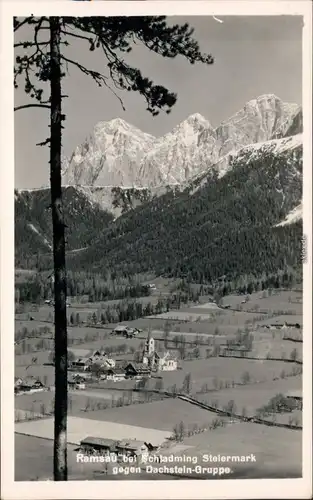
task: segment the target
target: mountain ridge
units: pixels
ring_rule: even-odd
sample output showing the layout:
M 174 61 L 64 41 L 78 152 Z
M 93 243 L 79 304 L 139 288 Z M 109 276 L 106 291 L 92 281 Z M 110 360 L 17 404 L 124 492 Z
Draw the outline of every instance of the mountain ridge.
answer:
M 221 158 L 243 146 L 284 136 L 290 128 L 296 115 L 301 111 L 301 107 L 293 103 L 285 103 L 273 94 L 265 94 L 249 101 L 238 112 L 214 129 L 206 118 L 199 113 L 194 113 L 180 123 L 171 131 L 160 137 L 155 137 L 142 131 L 119 118 L 106 122 L 99 122 L 81 146 L 77 146 L 70 158 L 64 161 L 63 170 L 63 184 L 105 187 L 109 185 L 124 187 L 129 186 L 136 188 L 180 184 L 207 170 Z

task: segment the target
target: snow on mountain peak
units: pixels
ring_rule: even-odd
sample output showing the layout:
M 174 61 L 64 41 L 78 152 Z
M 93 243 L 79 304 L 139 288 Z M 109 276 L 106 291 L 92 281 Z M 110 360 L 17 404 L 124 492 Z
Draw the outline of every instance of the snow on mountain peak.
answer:
M 210 157 L 215 156 L 213 149 L 215 143 L 214 130 L 209 122 L 200 114 L 196 112 L 180 123 L 170 132 L 156 140 L 153 148 L 144 158 L 139 172 L 138 183 L 142 185 L 175 184 L 179 184 L 199 173 Z
M 191 115 L 186 119 L 186 122 L 193 123 L 198 123 L 208 126 L 206 125 L 210 125 L 210 124 L 206 118 L 202 115 L 199 113 L 195 113 Z
M 93 135 L 101 136 L 107 134 L 114 134 L 118 133 L 125 134 L 133 134 L 138 135 L 144 137 L 148 137 L 153 138 L 153 136 L 149 134 L 143 132 L 139 129 L 120 118 L 116 118 L 106 122 L 98 122 L 95 126 L 93 130 Z
M 142 158 L 149 150 L 155 141 L 154 137 L 141 131 L 119 118 L 106 122 L 100 122 L 96 124 L 91 135 L 85 140 L 83 144 L 77 147 L 69 161 L 64 161 L 63 176 L 65 184 L 98 186 L 117 185 L 133 185 L 138 173 L 138 169 Z
M 248 165 L 252 162 L 258 162 L 260 159 L 280 157 L 284 154 L 284 162 L 286 170 L 288 170 L 290 176 L 297 177 L 300 175 L 297 166 L 297 155 L 303 144 L 302 134 L 298 134 L 294 136 L 271 140 L 260 143 L 250 144 L 239 149 L 232 151 L 218 160 L 216 164 L 211 166 L 207 171 L 194 178 L 189 182 L 185 183 L 185 187 L 189 189 L 190 194 L 194 194 L 204 186 L 212 176 L 212 172 L 216 173 L 218 178 L 221 178 L 231 171 L 237 165 Z
M 204 172 L 230 153 L 252 144 L 261 143 L 285 136 L 301 107 L 292 103 L 286 103 L 273 94 L 264 94 L 247 102 L 242 109 L 214 129 L 206 118 L 198 112 L 189 116 L 168 133 L 158 138 L 144 132 L 118 117 L 106 122 L 98 122 L 91 134 L 82 145 L 76 148 L 71 158 L 63 163 L 64 183 L 69 184 L 100 186 L 109 185 L 147 187 L 182 183 Z
M 280 101 L 281 103 L 281 99 L 274 94 L 270 93 L 272 94 L 263 94 L 259 96 L 258 96 L 256 100 L 259 102 L 264 101 Z
M 220 155 L 223 156 L 233 150 L 237 150 L 246 145 L 268 141 L 275 137 L 283 136 L 290 126 L 296 114 L 300 108 L 299 106 L 291 103 L 285 103 L 273 94 L 264 94 L 255 99 L 248 101 L 244 107 L 227 120 L 223 122 L 216 130 L 218 140 L 221 145 L 220 151 Z

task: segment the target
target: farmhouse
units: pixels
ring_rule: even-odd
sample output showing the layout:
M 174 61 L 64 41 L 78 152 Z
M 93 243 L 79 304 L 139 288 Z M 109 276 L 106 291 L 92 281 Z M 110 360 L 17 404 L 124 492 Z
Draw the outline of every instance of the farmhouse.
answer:
M 79 382 L 84 382 L 87 380 L 92 378 L 92 373 L 88 371 L 80 372 L 82 371 L 78 371 L 76 372 L 71 372 L 72 376 Z
M 111 454 L 118 455 L 139 455 L 145 452 L 154 452 L 158 450 L 160 446 L 154 446 L 150 443 L 134 439 L 132 440 L 124 440 L 120 441 L 112 439 L 103 438 L 95 437 L 88 436 L 80 442 L 80 450 L 86 454 L 90 454 L 99 453 L 103 455 L 107 455 Z
M 15 393 L 24 392 L 39 392 L 43 391 L 47 389 L 43 383 L 39 380 L 34 377 L 30 376 L 23 379 L 25 380 L 19 379 L 17 381 L 17 385 L 15 382 Z
M 76 360 L 71 362 L 71 368 L 73 369 L 85 371 L 89 370 L 92 363 L 91 358 L 79 358 Z
M 85 380 L 80 377 L 75 376 L 69 377 L 68 382 L 68 388 L 73 390 L 78 389 L 82 390 L 86 388 L 85 382 L 83 381 Z
M 81 349 L 73 349 L 68 352 L 71 352 L 73 359 L 69 361 L 69 368 L 73 369 L 77 369 L 82 371 L 86 371 L 90 370 L 91 366 L 96 363 L 100 365 L 99 366 L 107 368 L 113 368 L 115 365 L 115 360 L 111 358 L 103 351 L 97 350 L 93 352 L 91 350 Z
M 144 377 L 150 377 L 151 375 L 151 370 L 148 366 L 143 363 L 139 363 L 131 362 L 125 368 L 125 374 L 126 378 L 131 378 L 140 379 Z
M 139 330 L 135 328 L 132 328 L 128 326 L 123 325 L 119 325 L 110 333 L 116 335 L 121 335 L 127 338 L 131 338 L 135 336 L 135 335 L 139 333 Z
M 104 454 L 109 453 L 116 453 L 117 451 L 116 446 L 118 442 L 112 439 L 107 439 L 96 437 L 87 437 L 81 441 L 80 446 L 81 450 L 87 453 L 99 452 Z
M 101 378 L 105 378 L 107 380 L 111 380 L 115 382 L 120 381 L 125 379 L 126 373 L 125 375 L 125 370 L 119 367 L 115 368 L 112 368 L 107 370 L 106 373 L 105 372 Z
M 111 333 L 112 334 L 118 335 L 122 335 L 126 332 L 128 327 L 124 325 L 119 325 L 113 329 Z
M 303 402 L 303 394 L 301 390 L 296 391 L 295 389 L 295 391 L 291 391 L 287 392 L 286 397 L 287 398 L 296 401 L 297 405 L 297 409 L 302 410 Z
M 149 451 L 148 448 L 147 444 L 143 441 L 135 440 L 121 440 L 123 441 L 118 442 L 116 446 L 116 449 L 118 453 L 128 456 L 131 455 L 131 456 L 140 455 L 144 453 Z
M 14 387 L 14 393 L 17 394 L 23 390 L 21 388 L 23 384 L 23 379 L 21 378 L 16 378 L 15 376 Z
M 96 364 L 100 366 L 100 367 L 109 368 L 114 368 L 116 364 L 114 359 L 109 357 L 108 356 L 104 351 L 95 351 L 89 358 L 92 364 Z
M 15 377 L 14 382 L 14 387 L 17 388 L 23 384 L 23 379 L 19 377 Z

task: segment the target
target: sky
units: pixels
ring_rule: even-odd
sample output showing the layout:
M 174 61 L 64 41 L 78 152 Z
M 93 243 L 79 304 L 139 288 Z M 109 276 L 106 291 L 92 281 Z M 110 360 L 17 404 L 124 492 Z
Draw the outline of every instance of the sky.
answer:
M 191 114 L 200 113 L 215 127 L 241 109 L 246 102 L 263 94 L 274 94 L 287 102 L 302 104 L 302 18 L 297 16 L 237 16 L 219 17 L 224 23 L 217 22 L 212 16 L 168 18 L 170 22 L 188 23 L 195 28 L 194 37 L 199 43 L 202 51 L 214 57 L 214 65 L 190 65 L 185 58 L 166 59 L 156 55 L 139 45 L 126 57 L 128 62 L 140 68 L 144 74 L 178 94 L 178 101 L 169 115 L 161 112 L 156 118 L 147 111 L 144 99 L 134 93 L 127 92 L 119 94 L 123 100 L 126 111 L 122 109 L 118 99 L 107 89 L 97 87 L 94 81 L 75 68 L 69 68 L 69 74 L 63 81 L 63 91 L 69 97 L 63 100 L 63 110 L 66 115 L 63 133 L 63 156 L 70 156 L 74 149 L 88 137 L 97 123 L 119 117 L 148 133 L 158 136 L 164 135 Z M 49 136 L 49 110 L 32 108 L 15 112 L 15 188 L 36 188 L 49 185 L 49 148 L 35 146 Z M 87 44 L 73 38 L 73 43 L 68 49 L 68 56 L 97 71 L 106 72 L 105 61 L 101 52 L 89 52 Z M 28 103 L 22 85 L 15 92 L 15 106 Z M 28 27 L 19 36 L 25 41 L 31 34 Z

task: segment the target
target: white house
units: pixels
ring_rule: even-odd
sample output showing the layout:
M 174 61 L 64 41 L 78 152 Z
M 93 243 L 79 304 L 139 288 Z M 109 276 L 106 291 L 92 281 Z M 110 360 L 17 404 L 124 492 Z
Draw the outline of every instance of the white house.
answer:
M 81 371 L 85 371 L 89 370 L 91 365 L 92 365 L 92 362 L 90 358 L 80 358 L 76 360 L 71 362 L 71 365 L 72 369 L 81 370 Z
M 159 357 L 158 362 L 158 367 L 159 371 L 173 371 L 177 370 L 177 364 L 178 366 L 177 359 L 168 351 L 163 354 L 162 355 L 158 354 Z
M 106 374 L 106 380 L 110 380 L 114 382 L 116 382 L 121 381 L 125 379 L 125 370 L 124 370 L 121 368 L 116 368 L 112 369 L 109 369 Z
M 101 351 L 95 351 L 92 355 L 90 359 L 91 359 L 92 363 L 96 363 L 106 368 L 114 368 L 116 363 L 114 359 L 109 357 L 108 356 L 105 352 Z

